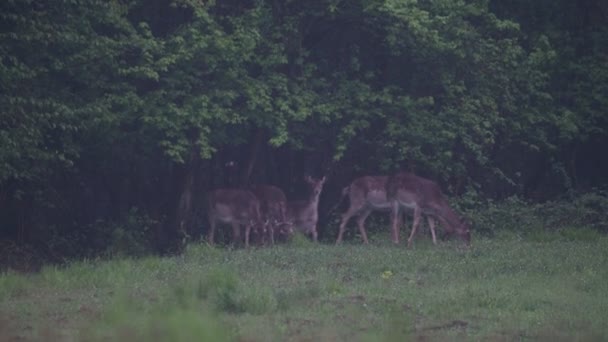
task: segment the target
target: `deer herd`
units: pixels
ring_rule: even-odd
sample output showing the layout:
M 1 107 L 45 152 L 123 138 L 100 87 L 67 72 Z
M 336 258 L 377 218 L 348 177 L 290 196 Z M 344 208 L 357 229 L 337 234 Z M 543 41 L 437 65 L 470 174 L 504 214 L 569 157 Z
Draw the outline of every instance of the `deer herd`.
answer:
M 349 208 L 342 216 L 336 243 L 340 245 L 349 220 L 355 215 L 357 218 L 357 224 L 363 243 L 369 244 L 364 220 L 374 211 L 390 212 L 392 241 L 399 244 L 399 229 L 405 215 L 409 213 L 413 214 L 413 224 L 408 240 L 408 248 L 412 245 L 413 239 L 423 216 L 426 216 L 434 244 L 436 244 L 435 220 L 440 222 L 447 236 L 456 235 L 469 244 L 470 240 L 470 231 L 467 225 L 449 205 L 436 182 L 406 172 L 402 172 L 391 176 L 365 176 L 356 179 L 342 191 L 342 197 L 348 196 L 350 203 Z M 243 226 L 245 237 L 245 247 L 249 246 L 252 232 L 261 244 L 274 244 L 277 237 L 288 238 L 296 231 L 309 234 L 315 242 L 318 238 L 318 207 L 320 196 L 327 177 L 317 179 L 307 176 L 305 180 L 311 188 L 307 200 L 288 201 L 284 193 L 280 188 L 270 185 L 253 185 L 246 188 L 234 189 L 219 189 L 209 192 L 207 200 L 207 212 L 209 223 L 208 242 L 213 244 L 216 227 L 219 223 L 232 225 L 232 240 L 234 244 L 240 243 Z

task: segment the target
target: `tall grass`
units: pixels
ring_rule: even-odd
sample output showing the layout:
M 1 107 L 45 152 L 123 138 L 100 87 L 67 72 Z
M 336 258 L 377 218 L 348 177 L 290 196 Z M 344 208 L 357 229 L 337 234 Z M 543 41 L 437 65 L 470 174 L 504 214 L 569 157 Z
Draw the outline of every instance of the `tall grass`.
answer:
M 274 247 L 230 250 L 201 244 L 190 245 L 181 256 L 75 262 L 65 267 L 45 267 L 40 273 L 27 275 L 8 273 L 0 275 L 0 339 L 17 338 L 28 340 L 116 340 L 211 341 L 358 340 L 365 341 L 419 339 L 443 340 L 532 339 L 591 340 L 608 338 L 608 326 L 604 323 L 608 308 L 608 238 L 600 234 L 589 237 L 576 231 L 563 233 L 545 232 L 546 236 L 521 235 L 516 232 L 496 234 L 493 238 L 477 238 L 469 250 L 457 242 L 444 242 L 434 247 L 427 237 L 418 236 L 413 249 L 392 245 L 387 237 L 376 236 L 371 245 L 363 246 L 356 239 L 339 246 L 308 243 L 299 239 L 293 244 Z

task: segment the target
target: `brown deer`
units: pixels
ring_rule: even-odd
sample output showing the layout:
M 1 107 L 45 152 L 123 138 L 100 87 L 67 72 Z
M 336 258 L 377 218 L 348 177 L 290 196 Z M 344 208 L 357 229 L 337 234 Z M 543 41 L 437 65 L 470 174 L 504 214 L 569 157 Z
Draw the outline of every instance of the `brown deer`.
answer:
M 274 244 L 275 233 L 278 233 L 282 235 L 289 235 L 293 232 L 292 225 L 287 222 L 287 215 L 286 211 L 287 203 L 286 197 L 283 191 L 276 186 L 259 184 L 250 186 L 249 189 L 258 199 L 260 203 L 260 207 L 263 220 L 268 224 L 267 232 L 270 238 L 271 244 Z
M 317 222 L 318 224 L 318 205 L 320 194 L 321 194 L 326 177 L 324 177 L 319 180 L 314 179 L 307 175 L 304 180 L 311 185 L 311 193 L 308 199 L 309 200 L 291 201 L 287 203 L 287 219 L 292 222 L 295 228 L 307 234 L 311 234 L 315 243 L 318 239 Z
M 391 215 L 393 240 L 394 244 L 399 242 L 398 219 L 399 211 L 406 208 L 412 210 L 414 214 L 412 230 L 408 239 L 408 248 L 412 245 L 413 238 L 419 225 L 422 214 L 437 218 L 441 223 L 448 235 L 456 234 L 464 240 L 467 244 L 470 244 L 470 231 L 467 224 L 459 217 L 449 205 L 439 186 L 433 181 L 406 172 L 402 172 L 388 178 L 386 186 L 387 194 L 387 198 L 391 204 Z M 435 230 L 430 220 L 431 231 Z
M 259 201 L 253 193 L 247 190 L 235 189 L 218 189 L 208 193 L 208 218 L 210 225 L 210 230 L 208 236 L 209 243 L 213 245 L 215 228 L 218 222 L 231 225 L 233 230 L 233 244 L 237 244 L 240 239 L 241 225 L 245 225 L 245 246 L 249 247 L 249 237 L 252 228 L 258 230 L 265 230 L 261 218 Z
M 336 244 L 340 244 L 348 222 L 353 216 L 357 216 L 357 223 L 360 233 L 365 244 L 369 244 L 364 224 L 367 217 L 374 211 L 380 211 L 391 212 L 391 203 L 387 200 L 386 185 L 389 176 L 364 176 L 354 180 L 351 184 L 343 189 L 342 193 L 342 197 L 348 195 L 350 204 L 348 209 L 342 216 L 339 232 Z M 433 241 L 436 245 L 436 237 L 434 227 L 434 222 L 431 218 L 427 216 L 432 235 Z

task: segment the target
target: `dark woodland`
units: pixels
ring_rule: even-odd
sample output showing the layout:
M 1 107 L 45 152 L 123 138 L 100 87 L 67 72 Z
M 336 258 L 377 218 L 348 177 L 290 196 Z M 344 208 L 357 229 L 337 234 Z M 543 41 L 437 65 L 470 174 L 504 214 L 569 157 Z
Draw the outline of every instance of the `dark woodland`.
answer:
M 608 170 L 608 32 L 608 2 L 597 0 L 565 1 L 433 0 L 403 1 L 393 0 L 315 1 L 95 0 L 70 1 L 4 0 L 0 8 L 0 263 L 9 264 L 20 255 L 31 253 L 52 262 L 124 251 L 134 255 L 176 252 L 189 241 L 204 237 L 209 227 L 205 215 L 205 194 L 216 188 L 243 188 L 256 183 L 281 187 L 289 200 L 306 199 L 308 187 L 304 177 L 327 178 L 319 203 L 319 241 L 334 243 L 344 205 L 338 206 L 343 188 L 359 176 L 411 172 L 435 181 L 457 209 L 471 222 L 472 236 L 488 233 L 491 209 L 498 203 L 575 203 L 583 194 L 594 194 L 599 207 L 584 223 L 606 230 Z

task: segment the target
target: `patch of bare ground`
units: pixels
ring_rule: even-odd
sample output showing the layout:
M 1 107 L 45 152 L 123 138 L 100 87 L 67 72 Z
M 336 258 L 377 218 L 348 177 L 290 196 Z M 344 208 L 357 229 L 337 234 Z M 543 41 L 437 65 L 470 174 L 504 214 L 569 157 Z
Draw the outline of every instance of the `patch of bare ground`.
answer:
M 458 331 L 456 336 L 452 336 L 449 340 L 468 340 L 466 333 L 466 330 L 469 325 L 468 322 L 460 320 L 454 320 L 439 324 L 429 325 L 420 327 L 420 318 L 418 318 L 416 326 L 411 333 L 410 340 L 422 342 L 442 340 L 446 340 L 445 331 L 450 330 L 454 330 Z
M 289 331 L 296 335 L 302 333 L 304 329 L 308 328 L 316 324 L 316 321 L 311 319 L 297 318 L 286 318 L 285 323 L 288 327 Z
M 349 329 L 347 333 L 348 337 L 338 331 L 334 325 L 330 326 L 323 326 L 323 322 L 317 320 L 304 318 L 285 318 L 284 321 L 287 328 L 285 338 L 289 341 L 296 341 L 300 342 L 309 341 L 332 341 L 347 340 L 356 335 L 357 331 Z
M 333 304 L 338 308 L 340 308 L 340 309 L 345 307 L 345 305 L 350 304 L 365 303 L 366 299 L 366 297 L 362 295 L 350 295 L 352 296 L 348 296 L 330 300 L 328 301 Z
M 4 315 L 0 315 L 0 341 L 5 341 L 9 342 L 18 341 L 24 341 L 27 339 L 23 336 L 19 335 L 18 330 L 15 326 L 14 322 L 16 318 L 6 316 Z
M 251 337 L 245 337 L 241 336 L 236 339 L 237 342 L 259 342 L 259 340 L 257 340 Z
M 573 340 L 582 341 L 607 341 L 607 336 L 594 332 L 589 321 L 581 320 L 570 320 L 561 319 L 552 322 L 546 323 L 544 327 L 535 332 L 526 334 L 522 333 L 517 336 L 522 336 L 522 338 L 539 341 L 569 341 Z M 573 339 L 573 331 L 575 336 Z
M 100 312 L 96 309 L 94 307 L 85 305 L 81 305 L 78 309 L 78 316 L 88 321 L 89 320 L 95 320 L 100 318 L 101 316 Z
M 449 329 L 461 329 L 465 330 L 468 326 L 468 322 L 460 320 L 452 320 L 452 321 L 441 324 L 428 326 L 427 327 L 423 327 L 417 330 L 426 331 L 440 330 Z

